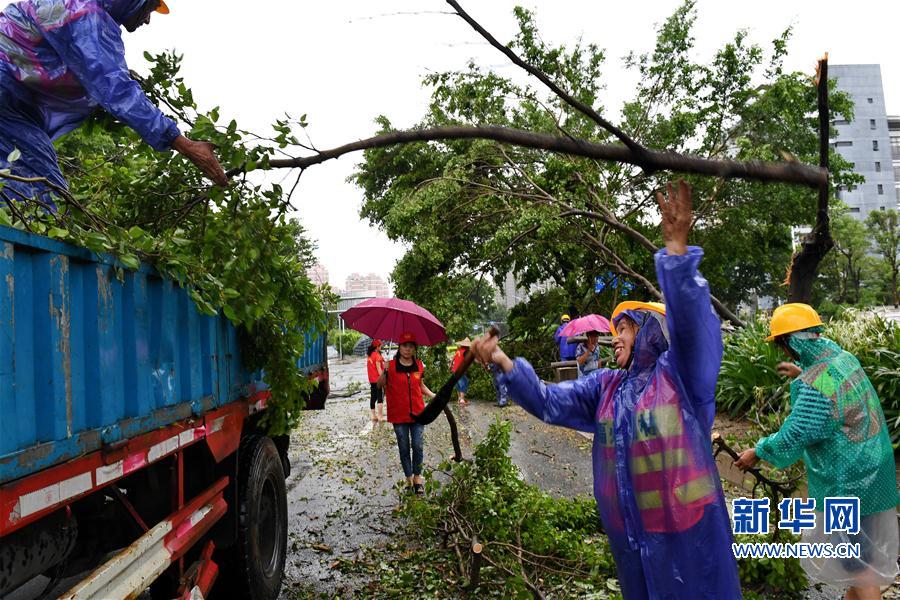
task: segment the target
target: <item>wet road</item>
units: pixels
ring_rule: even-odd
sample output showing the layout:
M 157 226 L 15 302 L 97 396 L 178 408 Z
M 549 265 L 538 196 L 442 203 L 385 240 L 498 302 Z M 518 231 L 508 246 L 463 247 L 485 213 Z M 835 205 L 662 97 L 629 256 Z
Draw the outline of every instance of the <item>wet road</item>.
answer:
M 356 358 L 331 362 L 331 390 L 338 395 L 357 391 L 348 397 L 331 397 L 324 410 L 306 413 L 302 423 L 293 436 L 291 450 L 292 473 L 287 482 L 290 520 L 289 554 L 282 599 L 305 598 L 322 594 L 346 597 L 356 592 L 362 595 L 368 583 L 338 569 L 342 561 L 361 559 L 366 548 L 386 545 L 404 526 L 392 513 L 398 502 L 399 487 L 404 481 L 392 427 L 388 422 L 371 423 L 364 359 Z M 539 483 L 549 492 L 558 496 L 591 495 L 590 441 L 576 433 L 545 425 L 513 406 L 498 408 L 492 402 L 475 400 L 465 407 L 452 404 L 458 423 L 464 456 L 471 458 L 473 446 L 498 416 L 514 422 L 510 454 L 527 481 Z M 453 455 L 446 418 L 440 417 L 425 431 L 425 466 L 432 468 Z M 351 382 L 365 383 L 365 389 Z

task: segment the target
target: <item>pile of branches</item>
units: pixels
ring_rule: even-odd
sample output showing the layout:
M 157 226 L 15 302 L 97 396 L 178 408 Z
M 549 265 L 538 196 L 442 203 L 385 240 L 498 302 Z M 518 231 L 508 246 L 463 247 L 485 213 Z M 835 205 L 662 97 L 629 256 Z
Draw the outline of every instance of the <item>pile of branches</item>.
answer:
M 571 596 L 576 589 L 585 594 L 618 590 L 614 564 L 599 519 L 593 498 L 558 499 L 523 481 L 508 455 L 510 423 L 497 420 L 490 428 L 485 438 L 476 448 L 474 461 L 444 466 L 429 483 L 434 495 L 426 503 L 411 499 L 406 506 L 411 522 L 430 539 L 424 541 L 426 546 L 438 546 L 447 553 L 446 561 L 454 572 L 452 577 L 463 589 L 484 594 L 498 593 L 504 597 L 530 595 L 536 598 Z

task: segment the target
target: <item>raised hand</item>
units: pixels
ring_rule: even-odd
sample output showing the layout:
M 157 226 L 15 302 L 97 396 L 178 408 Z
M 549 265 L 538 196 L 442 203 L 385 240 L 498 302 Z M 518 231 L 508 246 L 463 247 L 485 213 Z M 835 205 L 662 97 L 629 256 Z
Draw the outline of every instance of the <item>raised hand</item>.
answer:
M 661 226 L 666 247 L 669 254 L 682 255 L 687 253 L 687 242 L 692 223 L 692 205 L 691 188 L 683 179 L 679 179 L 676 185 L 668 182 L 666 196 L 657 192 L 656 199 L 659 206 L 662 219 Z

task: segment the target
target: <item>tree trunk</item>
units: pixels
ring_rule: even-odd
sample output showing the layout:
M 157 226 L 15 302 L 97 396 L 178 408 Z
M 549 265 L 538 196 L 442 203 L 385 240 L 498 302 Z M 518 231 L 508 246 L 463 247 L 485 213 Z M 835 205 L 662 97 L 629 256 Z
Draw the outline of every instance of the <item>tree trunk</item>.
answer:
M 830 233 L 828 208 L 829 200 L 829 190 L 827 182 L 820 184 L 818 191 L 818 203 L 815 226 L 802 242 L 800 251 L 794 255 L 789 269 L 788 286 L 788 302 L 810 303 L 812 295 L 812 287 L 816 277 L 819 265 L 834 243 Z M 817 77 L 818 99 L 820 167 L 827 170 L 828 166 L 830 119 L 828 104 L 828 88 L 827 55 L 819 61 Z
M 898 296 L 898 273 L 895 268 L 892 273 L 892 286 L 893 300 L 894 308 L 900 308 L 900 296 Z

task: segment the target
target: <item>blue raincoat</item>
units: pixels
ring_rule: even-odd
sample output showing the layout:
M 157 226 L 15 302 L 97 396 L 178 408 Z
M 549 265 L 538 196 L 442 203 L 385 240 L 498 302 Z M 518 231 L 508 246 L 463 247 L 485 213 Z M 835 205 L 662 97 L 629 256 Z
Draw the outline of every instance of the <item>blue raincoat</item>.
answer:
M 12 174 L 28 177 L 43 177 L 61 187 L 67 187 L 58 166 L 56 153 L 51 142 L 77 127 L 99 106 L 134 130 L 153 148 L 160 151 L 168 149 L 179 134 L 176 124 L 148 100 L 137 82 L 131 78 L 125 61 L 121 25 L 140 10 L 147 0 L 24 0 L 7 6 L 0 14 L 0 168 L 8 168 L 7 157 L 17 147 L 22 157 L 12 165 Z M 49 202 L 48 192 L 42 185 L 7 182 L 7 191 L 15 198 L 18 192 L 27 197 L 39 197 Z
M 594 433 L 592 453 L 595 497 L 617 566 L 619 580 L 625 599 L 731 600 L 742 596 L 733 552 L 730 521 L 711 449 L 710 437 L 715 408 L 714 391 L 723 351 L 719 321 L 712 309 L 707 283 L 697 271 L 703 250 L 692 246 L 685 256 L 668 255 L 664 248 L 656 254 L 657 275 L 666 299 L 666 317 L 647 311 L 625 311 L 640 326 L 629 369 L 600 369 L 580 380 L 555 385 L 542 383 L 527 360 L 516 358 L 513 370 L 501 378 L 508 386 L 509 396 L 531 413 L 546 422 Z
M 568 325 L 568 321 L 564 323 L 560 324 L 554 334 L 554 341 L 558 344 L 561 361 L 571 360 L 575 360 L 578 343 L 568 343 L 567 341 L 568 337 L 561 335 L 562 330 Z

